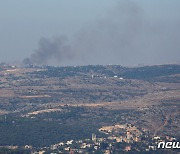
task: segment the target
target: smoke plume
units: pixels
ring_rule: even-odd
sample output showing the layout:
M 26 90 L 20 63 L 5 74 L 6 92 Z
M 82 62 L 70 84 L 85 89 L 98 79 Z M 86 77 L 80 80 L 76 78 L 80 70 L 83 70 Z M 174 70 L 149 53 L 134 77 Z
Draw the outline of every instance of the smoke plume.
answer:
M 116 7 L 108 11 L 105 16 L 92 23 L 89 23 L 83 26 L 79 32 L 75 33 L 75 38 L 71 38 L 71 44 L 68 44 L 67 39 L 64 37 L 55 38 L 51 40 L 46 38 L 42 38 L 39 42 L 39 47 L 35 51 L 30 57 L 24 60 L 24 63 L 28 64 L 48 64 L 50 60 L 55 60 L 60 63 L 63 61 L 67 64 L 71 65 L 106 64 L 119 64 L 123 65 L 146 64 L 155 64 L 173 62 L 171 61 L 179 60 L 180 54 L 180 43 L 177 41 L 180 40 L 180 33 L 179 29 L 180 21 L 175 19 L 173 19 L 170 23 L 168 18 L 160 19 L 152 18 L 135 2 L 127 0 L 123 0 L 118 3 Z
M 42 38 L 41 38 L 38 45 L 38 49 L 36 49 L 34 53 L 28 58 L 24 59 L 23 63 L 26 64 L 31 64 L 42 65 L 49 64 L 47 63 L 51 60 L 54 60 L 58 62 L 59 62 L 63 59 L 71 59 L 73 57 L 73 53 L 72 55 L 70 45 L 67 44 L 67 38 L 64 36 L 60 36 L 52 39 Z

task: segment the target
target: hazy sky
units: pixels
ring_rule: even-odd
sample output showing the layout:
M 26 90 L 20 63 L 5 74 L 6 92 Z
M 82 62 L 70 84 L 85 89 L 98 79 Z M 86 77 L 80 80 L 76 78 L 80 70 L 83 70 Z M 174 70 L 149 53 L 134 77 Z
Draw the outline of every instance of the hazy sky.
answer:
M 77 65 L 100 64 L 119 64 L 124 65 L 151 64 L 180 63 L 180 0 L 91 0 L 7 0 L 0 0 L 0 62 L 4 62 L 23 61 L 26 57 L 29 63 L 57 65 Z

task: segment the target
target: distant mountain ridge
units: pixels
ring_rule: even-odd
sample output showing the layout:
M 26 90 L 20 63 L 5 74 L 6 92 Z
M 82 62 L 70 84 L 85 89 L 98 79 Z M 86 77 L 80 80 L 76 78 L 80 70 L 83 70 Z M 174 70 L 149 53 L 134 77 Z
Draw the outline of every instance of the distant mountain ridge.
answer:
M 96 76 L 96 75 L 100 76 L 113 77 L 115 76 L 124 78 L 129 79 L 149 80 L 156 78 L 178 74 L 180 74 L 180 65 L 176 64 L 170 64 L 166 65 L 156 65 L 152 66 L 132 67 L 123 67 L 119 65 L 105 65 L 107 66 L 99 65 L 77 66 L 58 67 L 50 66 L 48 66 L 42 67 L 46 69 L 46 70 L 38 72 L 35 73 L 44 74 L 45 76 L 54 77 L 69 77 L 87 75 L 92 76 L 92 75 Z

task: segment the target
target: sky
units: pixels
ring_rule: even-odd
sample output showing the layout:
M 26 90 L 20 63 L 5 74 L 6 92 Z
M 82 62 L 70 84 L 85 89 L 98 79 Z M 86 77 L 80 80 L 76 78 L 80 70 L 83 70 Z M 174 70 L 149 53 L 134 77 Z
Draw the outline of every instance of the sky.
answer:
M 0 0 L 0 62 L 15 63 L 49 65 L 63 66 L 70 65 L 95 65 L 99 64 L 103 65 L 112 64 L 116 64 L 128 66 L 140 65 L 149 65 L 173 63 L 180 63 L 180 0 L 174 0 L 115 0 L 111 1 L 107 0 L 51 0 Z

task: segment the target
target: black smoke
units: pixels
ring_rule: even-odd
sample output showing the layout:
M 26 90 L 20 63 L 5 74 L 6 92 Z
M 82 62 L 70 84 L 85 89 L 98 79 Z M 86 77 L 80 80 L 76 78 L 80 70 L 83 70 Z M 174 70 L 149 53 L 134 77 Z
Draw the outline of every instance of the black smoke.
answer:
M 51 39 L 43 38 L 39 41 L 39 46 L 32 55 L 24 60 L 24 64 L 48 64 L 50 60 L 53 60 L 60 64 L 65 63 L 69 65 L 107 64 L 119 64 L 123 65 L 146 64 L 160 64 L 164 63 L 175 62 L 179 60 L 180 54 L 180 33 L 179 28 L 180 24 L 180 20 L 175 18 L 173 19 L 163 16 L 163 18 L 159 18 L 151 17 L 151 14 L 148 14 L 137 2 L 128 0 L 121 0 L 117 5 L 106 13 L 104 17 L 93 22 L 89 23 L 85 25 L 74 35 L 75 37 L 71 39 L 71 43 L 69 43 L 66 37 L 60 37 Z
M 63 59 L 71 59 L 73 57 L 73 53 L 71 52 L 71 48 L 66 37 L 64 36 L 61 36 L 50 39 L 44 37 L 40 39 L 38 46 L 38 47 L 35 51 L 30 57 L 23 60 L 23 64 L 30 65 L 28 64 L 43 65 L 47 65 L 50 60 L 54 60 L 58 62 L 59 62 Z

